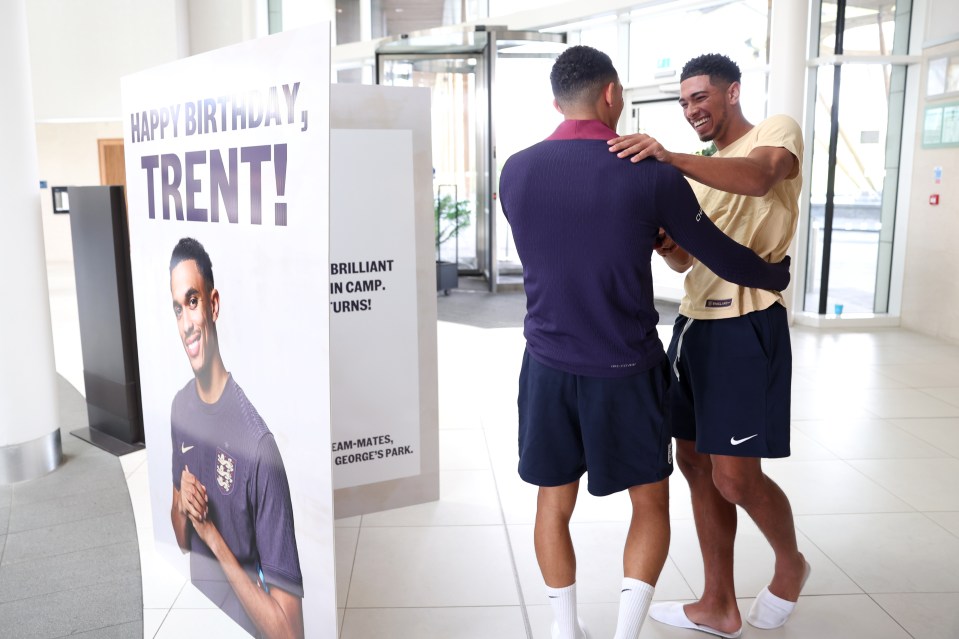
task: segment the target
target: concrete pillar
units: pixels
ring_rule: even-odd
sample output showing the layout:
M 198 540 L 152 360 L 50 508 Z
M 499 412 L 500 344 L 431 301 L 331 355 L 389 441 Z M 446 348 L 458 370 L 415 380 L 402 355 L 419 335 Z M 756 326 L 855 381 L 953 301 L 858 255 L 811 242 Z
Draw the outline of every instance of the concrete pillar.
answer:
M 25 0 L 7 0 L 0 3 L 0 84 L 4 89 L 4 98 L 0 103 L 0 137 L 4 147 L 0 157 L 0 235 L 0 272 L 3 278 L 3 303 L 0 309 L 0 485 L 35 478 L 56 468 L 61 458 L 58 403 L 46 266 L 43 241 L 34 116 L 27 36 Z
M 780 0 L 771 4 L 770 39 L 770 63 L 768 107 L 768 115 L 785 114 L 791 116 L 798 122 L 803 123 L 806 52 L 808 41 L 809 0 Z

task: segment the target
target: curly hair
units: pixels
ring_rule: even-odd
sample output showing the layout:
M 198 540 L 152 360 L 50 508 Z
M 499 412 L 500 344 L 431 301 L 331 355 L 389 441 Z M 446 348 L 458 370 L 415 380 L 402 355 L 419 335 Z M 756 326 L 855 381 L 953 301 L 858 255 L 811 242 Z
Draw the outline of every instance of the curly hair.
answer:
M 569 48 L 556 59 L 550 74 L 550 79 L 554 96 L 560 106 L 586 100 L 592 101 L 606 85 L 618 81 L 618 74 L 608 55 L 594 48 L 582 45 L 578 45 Z
M 214 290 L 214 280 L 211 259 L 201 243 L 193 238 L 185 237 L 180 240 L 173 250 L 170 263 L 170 270 L 171 274 L 178 264 L 184 261 L 194 260 L 201 275 L 209 291 Z
M 690 60 L 686 63 L 681 72 L 680 81 L 699 75 L 709 75 L 711 85 L 717 85 L 717 80 L 727 84 L 741 81 L 741 71 L 737 64 L 725 55 L 717 54 L 704 54 Z

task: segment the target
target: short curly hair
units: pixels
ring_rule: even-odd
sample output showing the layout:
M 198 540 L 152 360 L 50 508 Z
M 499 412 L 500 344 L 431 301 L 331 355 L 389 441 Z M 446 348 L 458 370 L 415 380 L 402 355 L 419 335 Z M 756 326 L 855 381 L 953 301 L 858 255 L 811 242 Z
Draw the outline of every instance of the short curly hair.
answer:
M 211 291 L 214 289 L 214 280 L 211 259 L 201 243 L 194 238 L 184 237 L 177 244 L 172 252 L 169 270 L 171 274 L 178 264 L 185 261 L 194 260 L 208 290 Z
M 549 75 L 554 97 L 561 106 L 595 99 L 601 90 L 611 82 L 618 82 L 618 74 L 609 56 L 603 52 L 588 46 L 579 45 L 568 48 L 556 60 Z
M 680 82 L 692 77 L 702 75 L 709 75 L 710 83 L 714 85 L 718 84 L 717 80 L 727 84 L 741 81 L 741 71 L 737 64 L 725 55 L 712 53 L 701 55 L 690 60 L 686 63 L 681 72 Z

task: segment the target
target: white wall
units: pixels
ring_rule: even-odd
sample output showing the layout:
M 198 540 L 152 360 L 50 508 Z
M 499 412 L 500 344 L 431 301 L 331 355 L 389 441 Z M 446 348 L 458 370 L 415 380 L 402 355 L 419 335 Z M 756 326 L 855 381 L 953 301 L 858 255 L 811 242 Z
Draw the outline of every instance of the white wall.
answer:
M 904 327 L 950 341 L 959 342 L 959 287 L 954 280 L 959 271 L 959 251 L 956 247 L 956 240 L 959 236 L 959 147 L 922 148 L 923 113 L 926 106 L 957 102 L 959 98 L 925 99 L 928 60 L 946 55 L 959 56 L 959 38 L 950 43 L 925 49 L 923 53 L 922 76 L 916 128 L 913 132 L 914 156 L 912 169 L 906 251 L 903 284 L 901 323 Z M 937 166 L 942 168 L 941 183 L 935 184 L 934 171 Z M 929 195 L 939 194 L 940 205 L 929 205 Z M 904 141 L 909 139 L 908 133 L 904 133 Z M 953 0 L 938 0 L 947 3 Z
M 185 48 L 178 19 L 182 0 L 156 0 L 132 2 L 128 0 L 102 0 L 78 2 L 74 0 L 30 0 L 27 4 L 28 31 L 36 120 L 41 121 L 90 119 L 107 120 L 120 118 L 120 76 L 177 59 Z
M 266 0 L 88 0 L 28 0 L 27 5 L 28 32 L 35 108 L 39 178 L 52 186 L 99 185 L 98 138 L 122 138 L 120 91 L 120 77 L 190 55 L 225 46 L 266 33 L 266 22 L 258 20 L 256 8 Z M 69 215 L 53 215 L 50 189 L 40 192 L 47 262 L 71 262 L 73 258 Z
M 220 48 L 268 34 L 268 27 L 266 9 L 266 0 L 188 0 L 189 52 L 192 55 Z
M 121 138 L 123 134 L 121 122 L 112 122 L 59 124 L 55 123 L 39 123 L 36 128 L 39 180 L 47 182 L 48 188 L 41 191 L 41 205 L 47 262 L 73 261 L 70 215 L 53 214 L 51 186 L 84 186 L 100 184 L 97 140 L 101 138 Z

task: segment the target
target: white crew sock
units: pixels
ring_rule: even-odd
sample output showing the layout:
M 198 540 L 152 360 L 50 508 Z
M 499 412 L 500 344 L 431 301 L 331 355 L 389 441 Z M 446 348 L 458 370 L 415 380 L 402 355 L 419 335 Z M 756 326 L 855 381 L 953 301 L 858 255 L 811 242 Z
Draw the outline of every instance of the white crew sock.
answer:
M 654 587 L 642 581 L 631 578 L 623 578 L 616 632 L 613 639 L 637 639 L 646 616 L 654 593 Z
M 552 588 L 546 585 L 546 592 L 552 608 L 555 620 L 552 629 L 552 639 L 583 639 L 585 635 L 580 627 L 577 615 L 576 584 L 574 583 L 569 586 L 562 588 Z

